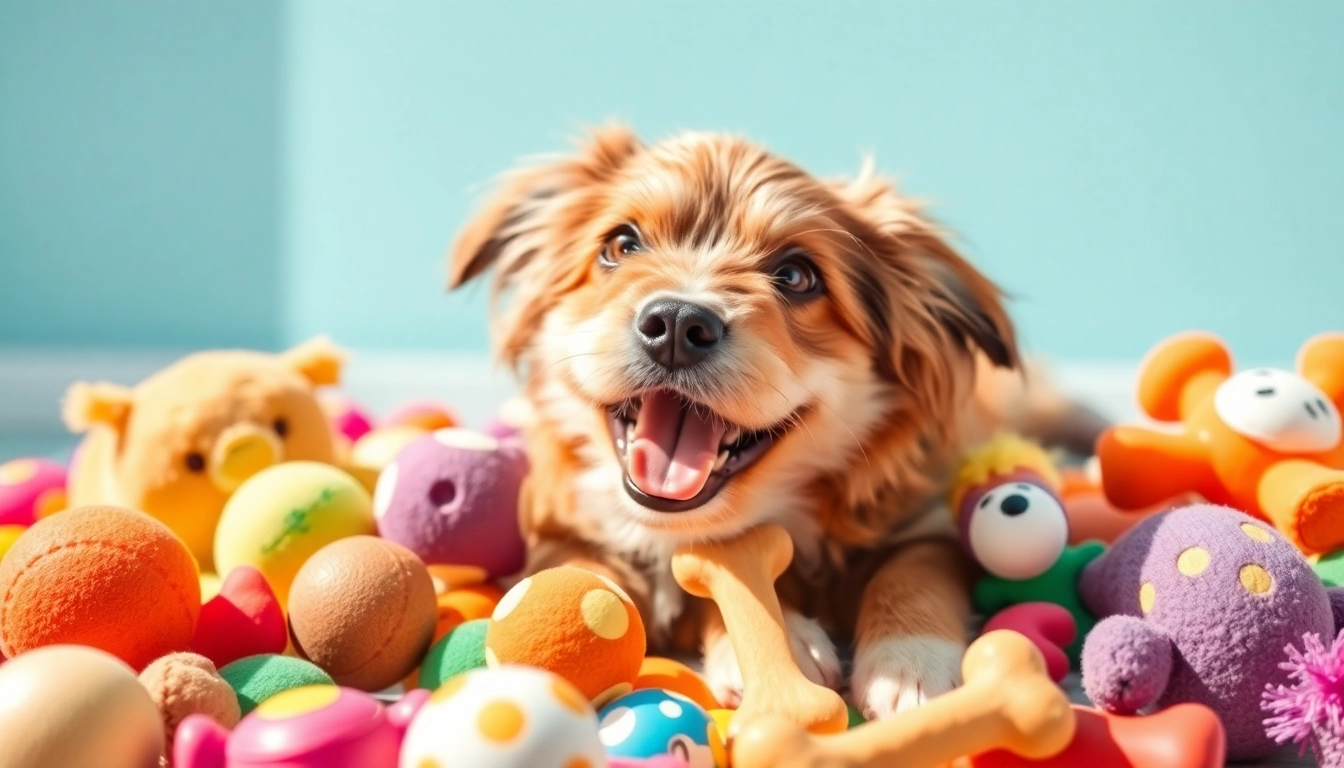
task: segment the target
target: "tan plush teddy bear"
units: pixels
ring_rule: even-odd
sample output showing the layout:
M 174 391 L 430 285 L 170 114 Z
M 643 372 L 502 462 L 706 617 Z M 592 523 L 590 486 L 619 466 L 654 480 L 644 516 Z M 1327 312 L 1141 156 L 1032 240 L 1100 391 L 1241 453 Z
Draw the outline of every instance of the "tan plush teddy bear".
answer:
M 108 383 L 76 383 L 68 390 L 63 417 L 72 431 L 86 433 L 69 474 L 69 505 L 115 504 L 141 510 L 165 523 L 186 543 L 204 572 L 213 571 L 213 537 L 223 507 L 230 494 L 249 477 L 278 462 L 294 460 L 334 462 L 333 435 L 316 395 L 316 388 L 338 382 L 344 356 L 325 339 L 318 338 L 278 355 L 249 351 L 208 351 L 187 356 L 131 388 Z

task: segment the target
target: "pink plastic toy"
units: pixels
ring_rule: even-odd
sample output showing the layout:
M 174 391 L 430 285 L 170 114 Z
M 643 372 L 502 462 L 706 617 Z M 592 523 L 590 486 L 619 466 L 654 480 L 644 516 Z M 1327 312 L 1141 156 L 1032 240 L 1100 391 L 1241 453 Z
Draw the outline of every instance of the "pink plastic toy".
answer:
M 370 695 L 353 689 L 330 686 L 307 686 L 283 692 L 263 702 L 230 733 L 205 715 L 191 715 L 180 724 L 173 748 L 174 768 L 392 768 L 397 765 L 401 741 L 408 723 L 429 695 L 427 691 L 414 691 L 388 709 Z
M 0 466 L 0 525 L 16 525 L 31 526 L 36 520 L 66 508 L 66 488 L 67 474 L 65 468 L 48 460 L 33 458 L 12 460 Z

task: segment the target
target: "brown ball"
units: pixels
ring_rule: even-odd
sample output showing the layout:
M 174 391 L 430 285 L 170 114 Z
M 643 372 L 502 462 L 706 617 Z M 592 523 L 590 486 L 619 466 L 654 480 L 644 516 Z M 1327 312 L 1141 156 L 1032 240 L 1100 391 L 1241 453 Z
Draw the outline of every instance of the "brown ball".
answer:
M 424 563 L 405 547 L 373 536 L 356 536 L 335 541 L 315 553 L 299 570 L 290 592 L 290 631 L 296 651 L 328 672 L 337 684 L 372 692 L 382 690 L 399 682 L 422 660 L 432 640 L 437 620 L 437 608 L 433 581 Z
M 177 726 L 190 714 L 205 714 L 227 729 L 232 729 L 242 717 L 236 693 L 219 674 L 213 662 L 197 654 L 184 652 L 167 655 L 153 662 L 140 673 L 139 679 L 158 707 L 163 718 L 166 743 L 170 752 Z

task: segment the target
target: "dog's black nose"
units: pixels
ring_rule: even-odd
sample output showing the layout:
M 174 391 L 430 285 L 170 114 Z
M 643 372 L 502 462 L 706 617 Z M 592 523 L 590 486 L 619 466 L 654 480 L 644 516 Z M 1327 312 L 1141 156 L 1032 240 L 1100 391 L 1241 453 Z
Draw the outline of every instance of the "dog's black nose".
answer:
M 678 300 L 664 299 L 649 303 L 640 313 L 636 321 L 636 329 L 648 355 L 653 361 L 670 370 L 677 370 L 690 367 L 702 361 L 724 335 L 725 327 L 721 318 L 703 306 Z

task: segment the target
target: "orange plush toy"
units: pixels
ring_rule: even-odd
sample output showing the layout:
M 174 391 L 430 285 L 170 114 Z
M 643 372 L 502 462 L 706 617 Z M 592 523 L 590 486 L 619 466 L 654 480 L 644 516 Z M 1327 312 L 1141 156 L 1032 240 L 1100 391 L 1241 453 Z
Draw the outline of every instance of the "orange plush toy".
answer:
M 1321 334 L 1307 341 L 1299 352 L 1296 372 L 1261 367 L 1234 373 L 1231 354 L 1220 338 L 1200 333 L 1175 336 L 1152 350 L 1141 368 L 1138 390 L 1140 406 L 1148 416 L 1178 428 L 1116 427 L 1103 434 L 1097 446 L 1104 489 L 1111 502 L 1122 509 L 1139 509 L 1190 491 L 1211 502 L 1231 506 L 1268 521 L 1307 554 L 1335 551 L 1344 544 L 1344 437 L 1339 408 L 1344 405 L 1344 333 Z
M 213 571 L 214 532 L 227 498 L 249 477 L 277 462 L 301 460 L 331 463 L 335 460 L 333 434 L 316 397 L 316 388 L 337 383 L 343 360 L 341 353 L 324 339 L 316 339 L 279 355 L 248 351 L 206 351 L 186 357 L 131 388 L 108 383 L 76 383 L 69 389 L 64 408 L 65 421 L 73 431 L 87 433 L 69 477 L 70 505 L 113 504 L 136 508 L 162 521 L 186 543 L 204 571 Z

